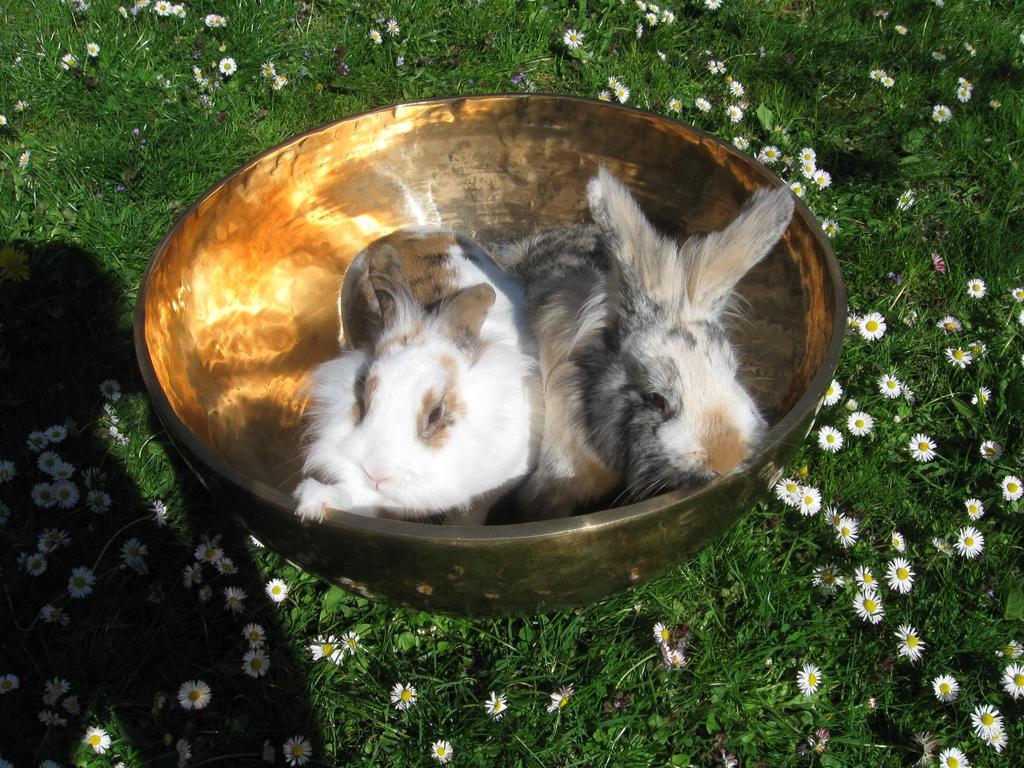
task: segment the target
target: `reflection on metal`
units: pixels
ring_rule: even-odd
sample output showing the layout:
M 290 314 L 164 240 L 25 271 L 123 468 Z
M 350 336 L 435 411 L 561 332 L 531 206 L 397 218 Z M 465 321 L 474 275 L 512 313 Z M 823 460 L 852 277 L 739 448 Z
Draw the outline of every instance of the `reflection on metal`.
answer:
M 789 462 L 835 369 L 845 326 L 846 294 L 834 256 L 811 214 L 802 203 L 780 246 L 741 283 L 747 317 L 732 329 L 750 385 L 772 424 L 767 446 L 746 473 L 722 479 L 698 492 L 666 494 L 638 504 L 565 520 L 471 528 L 361 518 L 337 511 L 322 525 L 301 524 L 291 515 L 289 493 L 297 479 L 306 375 L 337 352 L 336 293 L 349 262 L 369 241 L 401 226 L 428 221 L 458 229 L 485 243 L 586 219 L 585 184 L 602 162 L 631 187 L 656 226 L 679 237 L 724 227 L 754 188 L 782 183 L 770 172 L 733 148 L 678 122 L 624 107 L 581 99 L 535 95 L 472 97 L 422 102 L 381 109 L 323 126 L 271 150 L 216 185 L 182 217 L 154 254 L 139 293 L 135 330 L 140 365 L 156 409 L 173 438 L 225 502 L 225 511 L 239 513 L 262 541 L 295 562 L 350 588 L 430 609 L 460 613 L 519 613 L 580 604 L 667 572 L 718 535 L 765 491 L 767 478 Z

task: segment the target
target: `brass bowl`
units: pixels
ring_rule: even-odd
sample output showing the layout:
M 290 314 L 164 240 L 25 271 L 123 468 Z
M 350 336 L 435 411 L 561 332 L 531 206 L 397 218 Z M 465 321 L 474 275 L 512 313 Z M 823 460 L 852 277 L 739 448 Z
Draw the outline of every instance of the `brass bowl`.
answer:
M 135 341 L 143 377 L 166 429 L 208 487 L 236 511 L 259 539 L 298 565 L 354 590 L 430 610 L 463 614 L 525 613 L 579 605 L 664 574 L 719 535 L 771 487 L 807 433 L 815 408 L 833 375 L 846 326 L 846 295 L 836 259 L 817 222 L 802 202 L 780 245 L 739 286 L 749 305 L 732 336 L 741 350 L 748 381 L 771 424 L 766 445 L 748 471 L 717 480 L 699 491 L 667 493 L 640 503 L 561 520 L 478 527 L 443 526 L 361 517 L 333 510 L 324 524 L 303 524 L 291 513 L 290 491 L 298 481 L 303 379 L 315 366 L 337 354 L 336 294 L 348 263 L 369 241 L 400 226 L 432 222 L 460 230 L 486 244 L 586 219 L 585 184 L 603 162 L 632 189 L 655 225 L 680 237 L 725 226 L 754 188 L 782 182 L 748 156 L 685 124 L 634 109 L 584 99 L 545 95 L 499 95 L 433 100 L 382 108 L 316 128 L 268 151 L 216 185 L 182 216 L 155 252 L 141 284 L 135 318 Z

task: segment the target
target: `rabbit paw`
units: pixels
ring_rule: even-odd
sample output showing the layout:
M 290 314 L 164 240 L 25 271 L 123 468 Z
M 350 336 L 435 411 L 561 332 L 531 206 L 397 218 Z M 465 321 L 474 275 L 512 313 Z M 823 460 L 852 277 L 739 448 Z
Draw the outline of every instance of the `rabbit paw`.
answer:
M 318 522 L 323 522 L 327 508 L 344 509 L 350 505 L 351 501 L 349 494 L 337 485 L 327 485 L 313 478 L 306 478 L 298 485 L 293 494 L 297 501 L 295 512 L 297 516 L 304 520 Z

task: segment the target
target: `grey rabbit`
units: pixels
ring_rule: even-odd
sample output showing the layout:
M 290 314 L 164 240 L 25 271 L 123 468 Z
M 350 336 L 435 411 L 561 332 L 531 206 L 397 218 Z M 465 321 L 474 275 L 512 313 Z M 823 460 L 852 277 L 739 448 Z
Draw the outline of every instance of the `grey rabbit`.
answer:
M 527 518 L 565 517 L 614 492 L 628 504 L 671 489 L 696 487 L 737 469 L 757 450 L 767 424 L 738 376 L 737 359 L 722 322 L 739 280 L 771 251 L 788 226 L 795 206 L 788 188 L 757 190 L 730 224 L 718 231 L 690 237 L 681 243 L 660 234 L 649 222 L 628 189 L 602 166 L 586 188 L 593 222 L 545 231 L 501 248 L 496 256 L 525 283 L 529 326 L 538 346 L 545 412 L 539 464 L 520 491 L 519 504 Z

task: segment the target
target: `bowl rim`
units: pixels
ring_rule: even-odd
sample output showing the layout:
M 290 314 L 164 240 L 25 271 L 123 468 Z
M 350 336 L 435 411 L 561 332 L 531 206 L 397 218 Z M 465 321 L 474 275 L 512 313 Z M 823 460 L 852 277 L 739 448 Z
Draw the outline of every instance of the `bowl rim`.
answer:
M 500 92 L 448 97 L 436 97 L 384 105 L 323 123 L 274 145 L 216 181 L 176 218 L 171 228 L 154 249 L 139 284 L 133 320 L 133 332 L 137 361 L 152 404 L 176 448 L 182 446 L 220 477 L 284 515 L 294 516 L 290 496 L 277 488 L 247 476 L 208 449 L 176 415 L 158 379 L 145 336 L 146 303 L 152 275 L 165 248 L 191 214 L 225 184 L 278 151 L 336 125 L 379 113 L 405 108 L 490 100 L 562 100 L 637 114 L 677 128 L 682 127 L 746 163 L 756 163 L 769 179 L 781 186 L 786 183 L 764 165 L 715 136 L 682 121 L 639 108 L 591 98 L 553 93 L 516 93 Z M 511 540 L 535 540 L 570 535 L 577 531 L 613 527 L 652 514 L 733 482 L 743 475 L 725 475 L 698 489 L 672 491 L 635 503 L 564 518 L 497 525 L 439 525 L 413 521 L 369 517 L 332 509 L 321 523 L 314 524 L 343 531 L 352 528 L 391 538 L 433 541 L 437 543 L 490 542 L 495 545 Z M 768 431 L 757 457 L 772 453 L 810 411 L 835 371 L 845 335 L 848 295 L 835 254 L 810 208 L 795 194 L 795 209 L 810 223 L 811 232 L 825 257 L 826 273 L 834 291 L 833 333 L 824 356 L 803 394 Z M 205 484 L 205 474 L 197 472 Z

